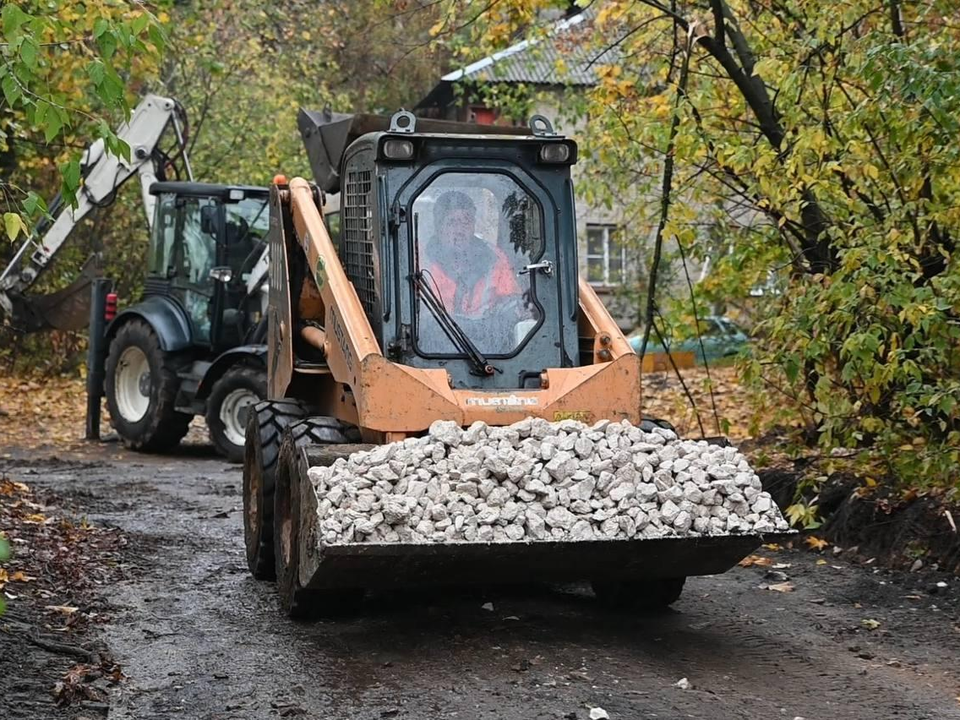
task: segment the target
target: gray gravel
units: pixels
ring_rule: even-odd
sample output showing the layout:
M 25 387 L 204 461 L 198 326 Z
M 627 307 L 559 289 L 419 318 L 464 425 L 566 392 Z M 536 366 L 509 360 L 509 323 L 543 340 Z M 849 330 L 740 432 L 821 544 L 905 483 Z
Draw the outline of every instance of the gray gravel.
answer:
M 572 420 L 556 423 L 530 418 L 506 427 L 491 427 L 479 421 L 465 430 L 450 421 L 435 421 L 427 435 L 357 453 L 330 466 L 311 468 L 309 475 L 317 494 L 322 544 L 586 540 L 706 536 L 787 531 L 789 526 L 743 455 L 736 448 L 680 439 L 672 431 L 660 428 L 647 432 L 626 422 L 602 421 L 590 426 Z

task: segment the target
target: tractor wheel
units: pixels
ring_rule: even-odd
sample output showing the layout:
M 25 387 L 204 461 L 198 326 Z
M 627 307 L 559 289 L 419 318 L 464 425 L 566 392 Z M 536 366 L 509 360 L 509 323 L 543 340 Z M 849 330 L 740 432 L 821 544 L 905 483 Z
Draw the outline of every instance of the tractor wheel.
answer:
M 157 335 L 149 324 L 141 320 L 131 320 L 119 328 L 110 345 L 105 367 L 105 393 L 112 424 L 125 445 L 135 450 L 162 451 L 175 447 L 186 434 L 192 415 L 175 411 L 175 400 L 179 386 L 177 356 L 162 351 Z
M 220 453 L 230 462 L 239 463 L 243 461 L 247 418 L 254 405 L 267 397 L 266 377 L 263 369 L 249 366 L 239 366 L 230 369 L 214 384 L 207 402 L 206 420 L 212 442 Z
M 276 524 L 274 536 L 278 593 L 282 609 L 291 619 L 306 621 L 348 613 L 363 599 L 363 589 L 314 590 L 302 587 L 300 577 L 301 492 L 310 487 L 310 480 L 305 475 L 305 467 L 299 461 L 299 448 L 309 443 L 303 440 L 313 437 L 320 441 L 316 444 L 344 443 L 345 439 L 336 421 L 330 418 L 311 418 L 291 427 L 286 433 L 280 450 L 276 480 L 275 511 Z
M 249 569 L 256 579 L 270 580 L 275 578 L 273 530 L 274 506 L 274 482 L 280 445 L 285 428 L 303 419 L 308 414 L 304 406 L 292 400 L 258 402 L 248 413 L 244 454 L 243 485 L 244 526 L 246 553 Z
M 679 599 L 685 583 L 686 577 L 661 579 L 618 581 L 592 581 L 592 588 L 599 601 L 605 606 L 617 609 L 648 611 L 664 609 Z

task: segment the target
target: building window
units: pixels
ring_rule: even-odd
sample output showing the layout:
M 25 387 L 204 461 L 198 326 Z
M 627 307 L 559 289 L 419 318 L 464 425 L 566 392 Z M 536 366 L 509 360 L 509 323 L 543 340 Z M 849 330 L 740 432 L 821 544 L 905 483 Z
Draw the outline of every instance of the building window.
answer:
M 623 284 L 624 279 L 625 257 L 625 249 L 619 242 L 617 225 L 587 225 L 587 279 L 590 284 L 600 286 L 610 286 Z

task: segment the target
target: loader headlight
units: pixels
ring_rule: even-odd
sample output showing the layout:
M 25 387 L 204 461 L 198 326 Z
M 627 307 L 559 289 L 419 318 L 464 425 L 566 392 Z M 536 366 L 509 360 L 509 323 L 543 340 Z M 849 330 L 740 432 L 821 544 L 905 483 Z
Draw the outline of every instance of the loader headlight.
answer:
M 570 147 L 562 143 L 549 143 L 541 146 L 539 155 L 541 162 L 548 163 L 566 163 L 570 158 Z
M 383 143 L 382 150 L 383 157 L 387 159 L 400 161 L 409 160 L 414 157 L 414 144 L 411 140 L 389 139 Z

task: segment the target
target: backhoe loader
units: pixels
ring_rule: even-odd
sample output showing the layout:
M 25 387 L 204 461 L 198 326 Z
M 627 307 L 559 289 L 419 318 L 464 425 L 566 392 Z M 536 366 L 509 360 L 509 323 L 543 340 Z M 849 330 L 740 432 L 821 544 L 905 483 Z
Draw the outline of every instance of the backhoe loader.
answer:
M 263 310 L 268 256 L 264 239 L 268 225 L 267 188 L 194 182 L 187 152 L 188 126 L 185 110 L 175 99 L 147 94 L 116 133 L 131 149 L 129 160 L 109 154 L 101 139 L 91 144 L 81 160 L 83 182 L 74 208 L 60 201 L 59 196 L 50 203 L 50 215 L 22 243 L 0 275 L 0 317 L 22 333 L 48 329 L 79 330 L 90 322 L 90 285 L 98 270 L 98 258 L 92 257 L 69 287 L 45 296 L 31 293 L 87 215 L 112 203 L 123 183 L 138 176 L 149 234 L 143 295 L 120 309 L 107 325 L 99 322 L 104 352 L 90 369 L 91 377 L 105 377 L 105 383 L 91 392 L 98 408 L 100 395 L 105 395 L 112 423 L 122 440 L 135 450 L 162 451 L 178 444 L 194 415 L 204 415 L 216 450 L 236 463 L 242 459 L 247 409 L 265 396 L 265 346 L 253 336 Z
M 424 435 L 438 419 L 465 428 L 480 420 L 493 429 L 537 417 L 553 423 L 611 421 L 642 425 L 640 360 L 590 286 L 578 274 L 574 192 L 570 171 L 577 158 L 577 143 L 554 133 L 549 120 L 535 115 L 528 129 L 422 120 L 402 110 L 390 118 L 300 111 L 299 124 L 318 186 L 300 178 L 276 180 L 270 195 L 270 277 L 267 315 L 268 401 L 256 405 L 247 425 L 243 491 L 246 552 L 251 572 L 260 579 L 277 577 L 282 607 L 293 617 L 330 609 L 368 588 L 425 583 L 592 580 L 597 591 L 628 592 L 657 605 L 675 601 L 686 576 L 725 572 L 762 541 L 758 533 L 711 537 L 592 541 L 321 543 L 318 508 L 325 500 L 315 492 L 310 470 L 377 447 Z M 340 243 L 332 242 L 322 211 L 324 193 L 341 193 Z

